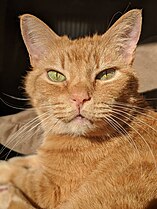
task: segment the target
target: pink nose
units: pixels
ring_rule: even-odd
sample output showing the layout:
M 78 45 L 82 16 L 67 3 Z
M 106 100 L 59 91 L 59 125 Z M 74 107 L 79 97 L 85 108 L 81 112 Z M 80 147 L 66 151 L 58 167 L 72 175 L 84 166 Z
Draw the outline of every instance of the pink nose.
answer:
M 75 102 L 78 107 L 82 106 L 85 102 L 90 100 L 91 98 L 88 93 L 89 92 L 73 92 L 71 96 L 71 99 Z

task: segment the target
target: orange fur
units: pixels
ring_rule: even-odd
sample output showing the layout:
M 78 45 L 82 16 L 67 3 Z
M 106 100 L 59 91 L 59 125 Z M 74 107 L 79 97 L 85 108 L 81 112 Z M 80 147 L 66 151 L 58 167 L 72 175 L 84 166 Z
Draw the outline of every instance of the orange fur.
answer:
M 5 208 L 12 209 L 18 208 L 69 209 L 147 209 L 155 207 L 157 196 L 157 169 L 156 165 L 157 153 L 157 115 L 138 93 L 138 81 L 132 67 L 136 45 L 139 38 L 141 27 L 141 10 L 132 10 L 120 18 L 104 35 L 83 38 L 72 41 L 65 37 L 59 37 L 37 18 L 31 15 L 22 15 L 21 20 L 21 28 L 23 37 L 30 56 L 31 63 L 33 68 L 26 78 L 26 90 L 37 112 L 44 130 L 44 140 L 36 155 L 22 158 L 12 159 L 8 162 L 2 162 L 0 166 L 0 183 L 4 186 L 10 183 L 17 191 L 12 194 L 12 198 Z M 53 82 L 47 78 L 47 70 L 56 70 L 66 76 L 66 80 L 62 82 Z M 97 75 L 104 70 L 113 68 L 117 71 L 114 77 L 105 81 L 97 79 Z M 0 202 L 2 205 L 1 197 L 4 193 L 0 191 Z

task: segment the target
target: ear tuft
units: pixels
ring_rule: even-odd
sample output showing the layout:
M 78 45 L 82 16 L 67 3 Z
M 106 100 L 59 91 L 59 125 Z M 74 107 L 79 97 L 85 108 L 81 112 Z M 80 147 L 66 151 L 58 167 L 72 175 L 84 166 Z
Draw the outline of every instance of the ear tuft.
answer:
M 59 40 L 59 36 L 54 33 L 46 24 L 36 17 L 32 15 L 28 14 L 23 14 L 25 15 L 20 16 L 20 24 L 22 36 L 25 44 L 29 53 L 32 66 L 34 66 L 38 61 L 49 49 L 58 38 Z

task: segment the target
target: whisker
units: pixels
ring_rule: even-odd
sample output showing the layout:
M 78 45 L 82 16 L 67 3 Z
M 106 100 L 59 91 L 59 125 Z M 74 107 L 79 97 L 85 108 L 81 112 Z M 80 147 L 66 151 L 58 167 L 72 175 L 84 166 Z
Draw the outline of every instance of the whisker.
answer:
M 32 132 L 32 130 L 33 130 L 43 122 L 46 120 L 47 120 L 52 116 L 49 115 L 45 118 L 41 120 L 43 121 L 40 121 L 32 127 L 29 129 L 29 133 Z M 23 140 L 19 140 L 21 141 L 17 141 L 10 150 L 7 155 L 5 159 L 6 161 L 8 157 L 11 151 L 11 149 L 12 151 L 14 147 L 24 142 L 23 141 Z M 25 136 L 29 134 L 26 133 L 26 131 L 23 136 L 23 139 L 24 139 Z M 33 125 L 31 124 L 30 124 L 29 127 Z M 32 134 L 34 134 L 34 132 L 32 133 L 31 134 L 32 137 Z M 39 116 L 38 115 L 39 118 L 38 119 L 41 117 Z M 21 134 L 20 132 L 19 136 Z
M 145 98 L 146 101 L 155 101 L 153 100 L 157 101 L 157 98 Z
M 5 158 L 6 161 L 8 157 L 12 150 L 18 145 L 24 142 L 23 141 L 23 140 L 18 140 L 20 141 L 16 141 L 16 142 L 12 147 L 8 153 Z M 31 131 L 39 125 L 41 124 L 39 122 L 38 124 L 31 128 L 29 131 Z M 25 133 L 23 138 L 24 140 L 24 138 L 26 134 Z M 31 135 L 31 137 L 33 133 L 34 135 L 34 131 Z M 36 129 L 36 131 L 37 131 L 37 130 Z M 28 135 L 27 134 L 27 136 L 28 136 Z
M 136 150 L 139 157 L 139 160 L 140 158 L 141 159 L 140 153 L 137 147 L 135 142 L 134 141 L 131 137 L 131 135 L 127 132 L 123 126 L 120 125 L 122 124 L 120 124 L 114 119 L 108 115 L 104 117 L 103 120 L 104 120 L 113 128 L 118 132 L 116 133 L 119 133 L 124 139 L 126 138 L 128 143 L 135 148 L 135 152 Z M 141 177 L 142 175 L 142 165 L 141 160 L 140 161 L 141 171 Z
M 53 129 L 57 126 L 55 125 L 59 125 L 57 124 L 61 121 L 57 120 L 53 125 L 52 127 L 49 127 L 49 130 L 47 127 L 46 135 L 48 136 L 52 130 Z M 49 124 L 48 122 L 47 124 Z
M 134 109 L 133 110 L 135 113 L 138 113 L 144 116 L 151 118 L 153 120 L 157 121 L 157 118 L 156 118 L 151 115 L 149 115 L 141 111 Z M 120 108 L 124 110 L 124 109 L 128 111 L 128 110 L 132 110 L 133 109 L 130 107 L 126 107 L 121 105 L 119 106 L 120 105 L 110 104 L 111 108 L 112 107 Z
M 126 103 L 121 104 L 120 102 L 120 104 L 116 102 L 116 105 L 114 102 L 113 104 L 109 103 L 101 103 L 104 104 L 108 106 L 113 107 L 124 109 L 128 111 L 129 110 L 131 110 L 137 113 L 141 114 L 145 116 L 154 119 L 152 120 L 157 120 L 157 118 L 156 118 L 151 115 L 147 115 L 149 114 L 143 113 L 146 111 L 146 108 L 136 107 L 138 106 L 130 105 Z M 101 106 L 97 106 L 99 107 L 97 108 L 108 109 L 108 107 Z M 147 110 L 151 110 L 152 109 L 148 109 L 147 107 Z
M 155 132 L 157 133 L 157 130 L 155 129 L 147 123 L 136 117 L 136 120 L 142 123 L 147 126 Z M 116 109 L 114 109 L 114 111 L 126 114 L 127 115 L 132 117 L 134 116 L 129 113 L 122 110 Z M 145 116 L 147 116 L 146 113 Z M 124 115 L 123 114 L 123 116 L 124 116 Z M 153 117 L 153 119 L 154 119 L 154 118 Z M 157 120 L 157 119 L 156 118 L 156 120 Z
M 10 95 L 3 92 L 2 93 L 2 94 L 9 97 L 13 99 L 24 101 L 29 101 L 31 99 L 27 98 L 21 98 Z
M 40 117 L 42 117 L 46 115 L 48 113 L 44 113 L 40 116 L 37 116 L 30 121 L 28 122 L 23 126 L 16 132 L 11 136 L 9 141 L 5 144 L 4 145 L 2 149 L 0 151 L 0 155 L 5 149 L 5 145 L 7 147 L 8 146 L 18 137 L 28 129 L 31 130 L 29 128 L 35 123 L 38 121 L 39 121 Z
M 50 110 L 46 112 L 41 115 L 37 116 L 37 117 L 30 121 L 26 124 L 25 125 L 24 129 L 20 131 L 20 128 L 19 130 L 16 134 L 15 132 L 13 139 L 10 141 L 12 141 L 20 135 L 25 131 L 27 131 L 27 129 L 29 129 L 29 133 L 31 133 L 30 137 L 33 136 L 31 135 L 35 133 L 33 132 L 32 134 L 32 130 L 39 126 L 42 123 L 47 120 L 48 121 L 50 117 L 51 119 L 51 115 L 48 115 L 52 110 L 50 108 Z M 27 139 L 28 137 L 28 133 L 26 132 L 21 136 L 23 137 L 22 140 L 18 141 L 15 143 L 6 157 L 6 160 L 9 155 L 12 149 L 16 146 L 22 143 L 23 143 L 24 139 L 26 138 L 24 138 L 27 134 Z M 40 121 L 36 124 L 36 120 L 37 122 L 40 118 L 40 120 L 42 119 L 42 121 Z M 46 116 L 46 115 L 48 116 L 46 118 L 42 118 L 44 117 Z M 35 124 L 32 128 L 31 126 L 35 123 Z M 11 143 L 11 142 L 7 144 L 7 145 Z M 38 131 L 38 129 L 35 130 Z M 23 128 L 22 126 L 21 128 Z
M 133 105 L 128 103 L 118 102 L 114 101 L 114 103 L 111 103 L 103 102 L 96 104 L 99 105 L 101 104 L 105 105 L 103 104 L 111 106 L 109 105 L 118 105 L 123 107 L 134 108 L 140 111 L 146 111 L 146 107 L 148 109 L 149 108 L 150 110 L 150 107 L 148 106 L 144 107 L 140 107 L 136 105 Z M 103 105 L 102 108 L 104 107 Z
M 107 31 L 110 27 L 112 23 L 112 22 L 117 15 L 122 15 L 122 12 L 119 11 L 114 14 L 109 22 L 107 29 Z
M 20 107 L 16 107 L 11 104 L 8 103 L 1 98 L 0 99 L 5 105 L 14 109 L 22 110 L 26 110 L 26 108 Z
M 14 109 L 21 110 L 26 110 L 31 108 L 29 107 L 30 108 L 26 107 L 18 107 L 12 104 L 11 104 L 0 97 L 0 100 L 7 106 Z M 62 105 L 64 105 L 64 103 L 53 103 L 48 105 L 46 104 L 40 105 L 38 108 L 46 107 L 45 108 L 47 107 L 48 109 L 49 107 L 54 108 L 52 107 L 59 105 L 57 106 Z M 2 94 L 9 96 L 11 98 L 13 98 L 19 100 L 24 100 L 29 101 L 29 99 L 20 98 L 8 95 L 4 93 Z M 58 108 L 65 108 L 65 106 L 61 107 Z M 25 104 L 29 106 L 31 105 Z
M 140 133 L 131 125 L 125 121 L 118 117 L 113 114 L 111 114 L 111 116 L 123 122 L 124 123 L 137 133 L 144 142 L 146 145 L 148 149 L 151 154 L 153 160 L 154 162 L 155 168 L 156 170 L 157 166 L 156 162 L 155 157 L 151 148 L 149 144 L 148 143 Z M 117 114 L 117 112 L 112 110 L 112 112 Z M 124 115 L 123 115 L 120 113 L 118 113 L 122 115 L 120 116 L 124 116 L 123 117 L 125 116 Z M 128 119 L 126 116 L 125 117 Z M 142 129 L 145 131 L 143 128 Z M 141 129 L 141 126 L 140 127 Z
M 113 118 L 112 117 L 108 115 L 107 118 L 108 116 L 114 125 L 114 129 L 119 133 L 122 134 L 123 138 L 124 136 L 124 140 L 126 138 L 128 143 L 136 149 L 134 150 L 136 150 L 139 157 L 139 159 L 141 159 L 140 152 L 139 151 L 136 145 L 135 141 L 134 141 L 129 133 L 130 132 L 127 132 L 125 128 Z M 140 161 L 141 171 L 141 176 L 142 174 L 142 165 L 141 160 Z
M 6 144 L 4 144 L 4 145 L 0 151 L 0 155 L 5 149 L 5 145 L 6 147 L 9 146 L 12 142 L 13 144 L 13 141 L 21 135 L 22 137 L 23 138 L 24 138 L 26 134 L 28 134 L 28 130 L 30 133 L 30 130 L 35 128 L 39 125 L 40 125 L 41 122 L 40 122 L 37 124 L 36 124 L 38 120 L 42 118 L 48 114 L 48 113 L 52 111 L 54 116 L 54 111 L 53 111 L 54 109 L 52 105 L 41 105 L 41 106 L 37 108 L 41 109 L 40 108 L 44 110 L 46 108 L 48 108 L 48 110 L 40 115 L 35 117 L 30 121 L 20 128 L 17 132 L 12 135 Z M 37 109 L 35 108 L 31 108 L 27 109 L 27 111 L 28 111 L 32 110 L 30 111 Z M 17 144 L 17 143 L 11 148 L 13 149 Z M 23 132 L 27 132 L 27 133 L 22 135 L 22 133 L 25 133 Z M 72 112 L 73 111 L 69 111 L 68 114 Z M 21 144 L 23 141 L 24 140 L 21 140 Z M 56 103 L 57 105 L 61 103 Z M 30 127 L 34 126 L 33 127 L 33 128 Z M 51 118 L 51 115 L 50 116 Z M 43 123 L 43 120 L 42 121 Z
M 132 136 L 128 133 L 130 132 L 127 132 L 125 128 L 113 118 L 110 116 L 106 116 L 109 117 L 111 120 L 112 121 L 118 126 L 116 127 L 121 129 L 120 130 L 124 137 L 125 136 L 125 137 L 128 136 L 126 137 L 132 141 L 130 142 L 133 142 L 137 149 L 137 147 L 135 143 L 131 137 Z M 116 130 L 119 131 L 119 130 L 120 129 Z M 124 134 L 125 134 L 126 135 L 124 135 Z
M 140 110 L 145 110 L 148 106 L 145 106 L 143 107 L 131 104 L 118 101 L 114 101 L 115 104 L 124 105 L 128 107 L 136 108 Z M 150 108 L 151 107 L 149 107 L 149 108 Z

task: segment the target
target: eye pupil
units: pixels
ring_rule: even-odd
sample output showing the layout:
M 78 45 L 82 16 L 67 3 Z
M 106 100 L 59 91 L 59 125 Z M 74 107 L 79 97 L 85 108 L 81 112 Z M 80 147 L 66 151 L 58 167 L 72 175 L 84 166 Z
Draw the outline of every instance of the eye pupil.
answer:
M 56 75 L 55 75 L 58 80 L 59 76 L 59 75 L 56 71 Z
M 66 77 L 61 73 L 54 70 L 51 70 L 47 72 L 48 77 L 51 81 L 56 82 L 62 82 L 66 80 Z
M 100 72 L 96 77 L 97 80 L 108 80 L 114 77 L 115 73 L 116 70 L 113 68 L 109 69 L 107 69 Z

